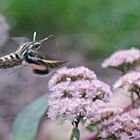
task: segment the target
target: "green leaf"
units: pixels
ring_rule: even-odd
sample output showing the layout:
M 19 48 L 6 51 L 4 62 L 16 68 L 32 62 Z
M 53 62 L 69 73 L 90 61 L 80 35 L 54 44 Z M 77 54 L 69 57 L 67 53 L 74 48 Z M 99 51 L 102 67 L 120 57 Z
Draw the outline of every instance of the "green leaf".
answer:
M 78 140 L 80 139 L 80 132 L 78 128 L 73 128 L 72 134 L 73 136 L 74 137 Z
M 96 130 L 96 125 L 95 124 L 91 124 L 87 126 L 86 129 L 91 132 L 94 132 L 92 131 Z
M 41 118 L 47 109 L 48 105 L 48 94 L 46 94 L 34 101 L 23 109 L 18 115 L 15 120 L 13 124 L 12 130 L 13 134 L 13 139 L 16 140 L 34 140 L 35 138 L 38 126 L 39 123 Z

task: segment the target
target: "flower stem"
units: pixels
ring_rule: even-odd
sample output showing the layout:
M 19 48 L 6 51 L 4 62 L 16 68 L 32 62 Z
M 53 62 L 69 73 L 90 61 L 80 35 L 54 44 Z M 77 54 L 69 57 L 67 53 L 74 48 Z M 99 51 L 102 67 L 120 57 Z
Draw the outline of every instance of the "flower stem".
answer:
M 72 124 L 74 127 L 73 129 L 69 140 L 73 140 L 75 136 L 73 135 L 75 134 L 74 131 L 75 128 L 79 131 L 78 128 L 80 120 L 80 117 L 77 117 L 77 120 L 73 122 L 72 123 Z M 80 134 L 78 131 L 79 134 L 78 134 L 80 137 Z
M 140 100 L 140 93 L 138 92 L 136 92 L 137 95 Z
M 72 132 L 69 140 L 73 140 L 74 139 L 73 134 Z
M 135 108 L 134 95 L 133 91 L 132 93 L 131 91 L 131 97 L 132 107 Z

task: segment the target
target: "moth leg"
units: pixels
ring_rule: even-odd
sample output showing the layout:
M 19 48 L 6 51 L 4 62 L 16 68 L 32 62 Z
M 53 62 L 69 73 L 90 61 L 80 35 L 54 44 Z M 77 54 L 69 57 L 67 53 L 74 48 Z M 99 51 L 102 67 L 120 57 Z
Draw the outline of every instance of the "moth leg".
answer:
M 26 66 L 30 63 L 27 63 L 25 60 L 22 62 L 22 66 Z

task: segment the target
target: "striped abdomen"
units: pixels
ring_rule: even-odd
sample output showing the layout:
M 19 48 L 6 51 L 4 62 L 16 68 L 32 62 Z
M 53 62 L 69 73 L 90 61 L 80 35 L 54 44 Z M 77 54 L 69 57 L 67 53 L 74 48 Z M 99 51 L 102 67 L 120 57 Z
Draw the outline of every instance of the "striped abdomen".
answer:
M 19 58 L 18 54 L 12 53 L 11 54 L 1 57 L 0 58 L 0 68 L 6 69 L 4 68 L 9 68 L 20 65 L 22 64 L 22 60 Z

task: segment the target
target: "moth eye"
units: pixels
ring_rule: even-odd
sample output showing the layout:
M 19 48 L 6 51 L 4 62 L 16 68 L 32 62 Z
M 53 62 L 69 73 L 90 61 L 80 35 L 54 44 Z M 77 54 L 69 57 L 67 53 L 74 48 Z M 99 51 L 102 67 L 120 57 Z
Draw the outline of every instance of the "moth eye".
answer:
M 35 44 L 35 48 L 36 47 L 40 46 L 40 44 Z
M 42 43 L 36 43 L 33 45 L 38 46 L 42 45 L 40 44 Z
M 37 43 L 33 45 L 32 48 L 37 49 L 40 45 L 40 43 Z

